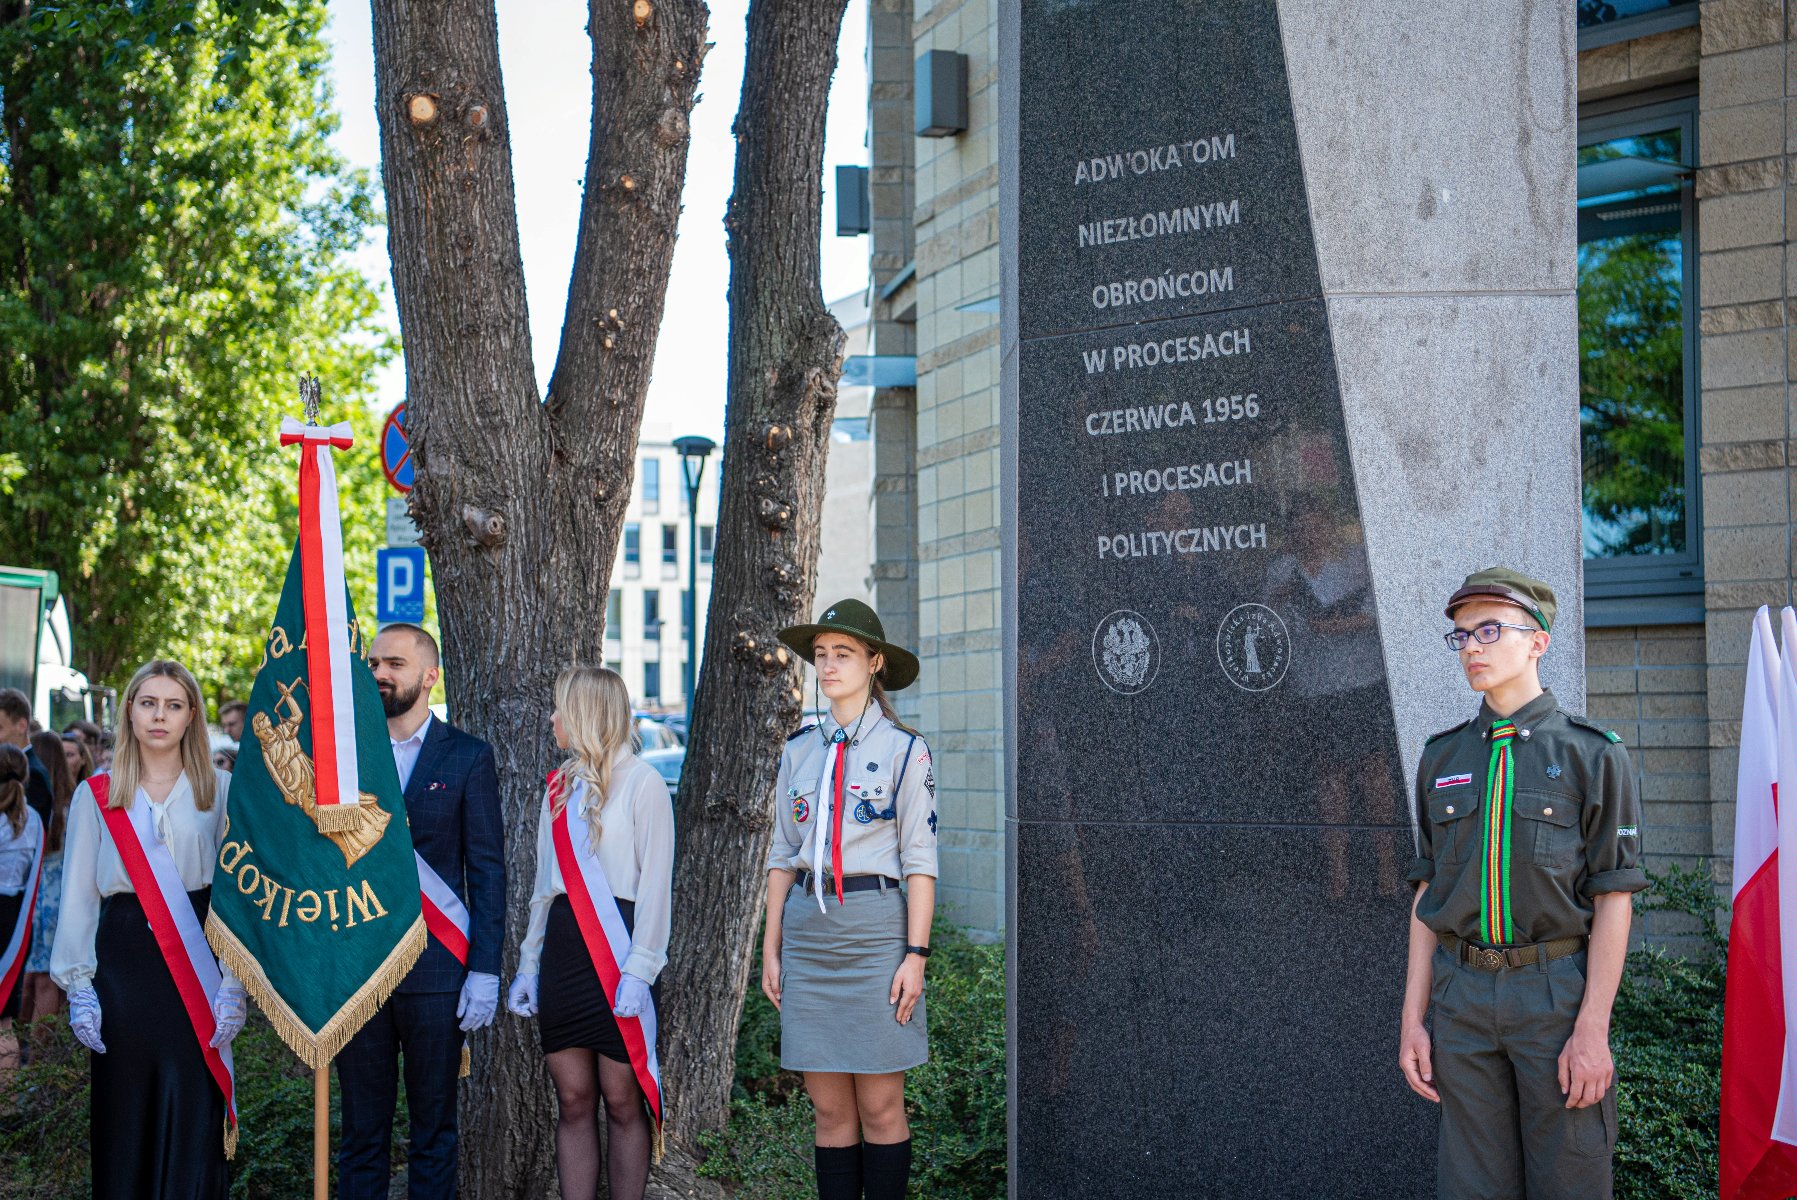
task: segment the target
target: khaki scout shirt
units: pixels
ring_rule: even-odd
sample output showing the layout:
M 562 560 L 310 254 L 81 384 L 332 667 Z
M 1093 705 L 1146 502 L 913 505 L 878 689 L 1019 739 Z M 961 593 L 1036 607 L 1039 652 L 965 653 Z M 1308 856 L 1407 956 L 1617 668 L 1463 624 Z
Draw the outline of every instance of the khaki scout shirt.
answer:
M 888 722 L 872 702 L 858 728 L 850 721 L 843 793 L 842 844 L 844 876 L 879 874 L 900 879 L 915 874 L 937 877 L 937 840 L 933 764 L 925 739 Z M 820 788 L 832 782 L 837 723 L 827 714 L 819 725 L 809 725 L 789 739 L 782 756 L 776 791 L 776 820 L 767 869 L 810 870 L 821 811 Z
M 1561 710 L 1551 692 L 1546 692 L 1510 716 L 1519 733 L 1510 745 L 1514 767 L 1510 886 L 1515 944 L 1530 944 L 1588 934 L 1598 894 L 1641 891 L 1648 883 L 1640 866 L 1639 803 L 1627 752 L 1613 733 Z M 1430 930 L 1480 942 L 1482 876 L 1490 727 L 1498 716 L 1483 704 L 1476 719 L 1432 737 L 1422 750 L 1417 782 L 1418 853 L 1407 879 L 1430 884 L 1417 909 L 1417 916 Z

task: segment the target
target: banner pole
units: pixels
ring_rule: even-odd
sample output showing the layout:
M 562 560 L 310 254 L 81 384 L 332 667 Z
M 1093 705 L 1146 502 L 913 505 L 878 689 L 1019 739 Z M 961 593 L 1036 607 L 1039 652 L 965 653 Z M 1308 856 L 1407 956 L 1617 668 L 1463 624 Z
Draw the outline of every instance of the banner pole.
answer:
M 315 1071 L 314 1172 L 313 1200 L 328 1200 L 329 1093 L 329 1060 L 323 1066 Z

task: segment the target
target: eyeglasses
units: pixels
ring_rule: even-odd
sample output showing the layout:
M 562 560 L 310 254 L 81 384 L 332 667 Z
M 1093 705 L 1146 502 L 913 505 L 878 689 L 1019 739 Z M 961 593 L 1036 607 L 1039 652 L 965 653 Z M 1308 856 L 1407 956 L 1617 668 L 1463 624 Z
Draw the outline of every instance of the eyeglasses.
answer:
M 1483 623 L 1473 630 L 1456 629 L 1443 635 L 1445 643 L 1453 651 L 1458 652 L 1466 646 L 1469 640 L 1475 640 L 1481 644 L 1487 645 L 1495 643 L 1501 636 L 1502 629 L 1513 629 L 1531 633 L 1536 632 L 1535 627 L 1525 625 L 1494 621 Z

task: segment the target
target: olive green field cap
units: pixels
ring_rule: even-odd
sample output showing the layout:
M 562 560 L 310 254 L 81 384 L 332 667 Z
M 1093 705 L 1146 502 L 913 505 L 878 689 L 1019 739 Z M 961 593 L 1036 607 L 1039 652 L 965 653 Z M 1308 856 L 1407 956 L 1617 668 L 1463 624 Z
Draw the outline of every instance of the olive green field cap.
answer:
M 885 662 L 878 678 L 888 691 L 902 690 L 915 681 L 919 673 L 919 661 L 913 652 L 886 640 L 881 620 L 871 607 L 859 600 L 847 599 L 830 606 L 816 622 L 790 627 L 779 632 L 778 638 L 809 664 L 813 659 L 813 642 L 823 633 L 845 634 L 870 645 L 884 656 Z
M 1556 610 L 1555 594 L 1549 584 L 1506 567 L 1492 567 L 1469 575 L 1448 602 L 1445 613 L 1451 620 L 1457 607 L 1473 601 L 1497 601 L 1521 607 L 1546 631 L 1550 631 Z

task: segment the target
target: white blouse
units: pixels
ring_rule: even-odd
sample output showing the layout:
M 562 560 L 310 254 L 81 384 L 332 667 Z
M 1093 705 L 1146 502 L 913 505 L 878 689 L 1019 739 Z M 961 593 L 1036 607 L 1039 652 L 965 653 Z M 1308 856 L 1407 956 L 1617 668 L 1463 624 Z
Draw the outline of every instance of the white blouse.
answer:
M 80 783 L 71 800 L 65 835 L 61 906 L 51 956 L 51 977 L 66 992 L 90 986 L 97 966 L 95 940 L 103 898 L 135 890 L 98 808 L 88 782 Z M 230 773 L 215 768 L 216 792 L 213 807 L 204 813 L 195 808 L 192 786 L 183 772 L 164 801 L 158 804 L 139 786 L 134 803 L 150 805 L 156 837 L 168 847 L 185 889 L 192 891 L 210 886 L 226 821 Z
M 18 834 L 14 835 L 10 821 L 0 816 L 0 893 L 9 896 L 21 895 L 29 878 L 32 861 L 40 844 L 42 825 L 37 813 L 26 805 L 24 826 Z
M 636 903 L 632 945 L 622 970 L 652 985 L 665 965 L 670 926 L 674 830 L 672 802 L 664 779 L 635 755 L 623 750 L 614 761 L 610 791 L 599 814 L 603 832 L 596 852 L 614 896 Z M 538 974 L 549 911 L 555 896 L 567 893 L 555 854 L 551 821 L 540 818 L 537 842 L 537 869 L 528 927 L 520 952 L 519 974 Z M 590 791 L 583 790 L 581 801 L 569 811 L 571 836 L 587 837 L 586 806 Z

